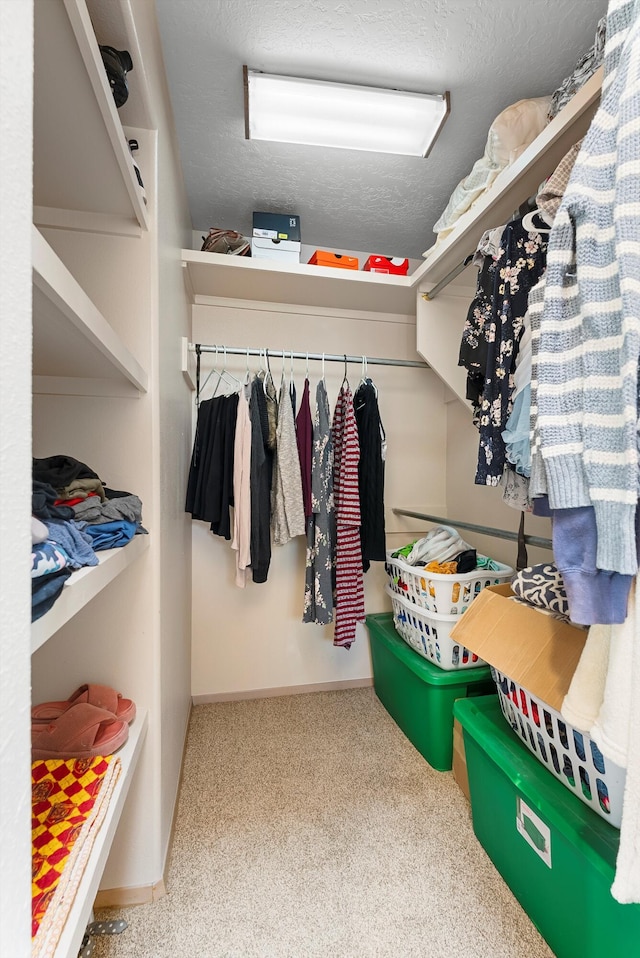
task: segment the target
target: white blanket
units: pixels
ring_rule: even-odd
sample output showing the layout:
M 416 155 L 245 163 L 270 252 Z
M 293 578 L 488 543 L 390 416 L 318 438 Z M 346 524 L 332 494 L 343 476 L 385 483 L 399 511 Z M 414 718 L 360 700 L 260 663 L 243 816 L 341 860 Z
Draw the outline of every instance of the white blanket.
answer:
M 637 613 L 636 599 L 637 579 L 631 590 L 625 624 L 614 626 L 592 626 L 580 660 L 561 710 L 563 716 L 570 724 L 591 736 L 607 759 L 627 769 L 615 879 L 611 889 L 612 896 L 621 903 L 640 903 L 640 617 Z

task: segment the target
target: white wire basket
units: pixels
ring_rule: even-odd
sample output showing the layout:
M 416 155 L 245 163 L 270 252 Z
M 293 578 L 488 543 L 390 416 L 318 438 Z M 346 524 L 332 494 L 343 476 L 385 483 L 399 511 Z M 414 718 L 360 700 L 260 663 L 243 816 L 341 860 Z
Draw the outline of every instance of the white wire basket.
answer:
M 427 572 L 424 567 L 412 566 L 393 556 L 391 551 L 386 552 L 386 567 L 391 591 L 404 600 L 430 612 L 442 615 L 458 616 L 466 610 L 474 599 L 484 588 L 508 582 L 514 574 L 514 569 L 498 562 L 498 569 L 494 571 L 478 569 L 462 574 L 446 574 Z
M 394 626 L 398 633 L 410 647 L 422 656 L 444 670 L 459 670 L 477 667 L 486 664 L 483 660 L 460 644 L 451 640 L 450 633 L 460 617 L 455 615 L 442 615 L 425 611 L 395 593 L 388 585 L 386 590 L 392 601 Z
M 492 674 L 497 687 L 502 713 L 509 724 L 543 765 L 580 799 L 614 827 L 620 829 L 626 771 L 604 757 L 593 740 L 564 721 L 560 713 L 547 704 L 537 699 L 513 680 L 491 666 Z

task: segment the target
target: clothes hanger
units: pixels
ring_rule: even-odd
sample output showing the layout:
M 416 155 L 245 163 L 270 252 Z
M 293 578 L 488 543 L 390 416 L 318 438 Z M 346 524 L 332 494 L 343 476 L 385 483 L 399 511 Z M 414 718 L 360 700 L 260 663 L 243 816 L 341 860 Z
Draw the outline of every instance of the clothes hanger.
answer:
M 215 355 L 214 360 L 213 367 L 205 378 L 204 382 L 201 387 L 200 392 L 200 397 L 204 392 L 204 390 L 212 375 L 218 374 L 217 370 L 218 358 L 218 347 L 219 346 L 215 345 Z M 215 390 L 213 395 L 215 396 Z
M 239 379 L 226 370 L 227 357 L 226 346 L 223 346 L 223 363 L 213 395 L 215 397 L 222 382 L 224 382 L 227 387 L 233 391 L 237 391 L 242 385 Z
M 268 386 L 268 380 L 270 380 L 272 385 L 275 391 L 275 385 L 271 371 L 270 366 L 269 355 L 268 348 L 265 348 L 264 353 L 266 365 L 264 380 L 263 385 L 264 393 L 267 398 L 272 399 L 268 394 L 267 388 Z
M 376 399 L 378 398 L 378 391 L 377 387 L 371 378 L 369 377 L 368 372 L 367 358 L 364 354 L 362 357 L 362 371 L 361 375 L 362 377 L 359 385 L 371 385 L 374 391 Z
M 348 375 L 348 369 L 347 354 L 343 354 L 344 358 L 344 375 L 341 387 L 341 390 L 344 389 L 345 385 L 349 388 Z
M 548 222 L 541 210 L 536 208 L 523 216 L 521 221 L 523 229 L 529 232 L 536 232 L 542 234 L 547 234 L 551 232 L 551 227 L 539 227 L 533 223 L 533 219 L 536 215 L 544 224 Z

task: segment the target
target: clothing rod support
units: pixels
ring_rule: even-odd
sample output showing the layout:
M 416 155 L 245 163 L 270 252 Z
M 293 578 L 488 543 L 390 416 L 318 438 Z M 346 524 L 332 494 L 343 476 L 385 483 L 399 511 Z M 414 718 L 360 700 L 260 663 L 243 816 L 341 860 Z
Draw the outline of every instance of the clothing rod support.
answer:
M 438 294 L 442 290 L 466 268 L 472 260 L 474 255 L 473 253 L 465 257 L 464 261 L 455 267 L 438 283 L 429 291 L 422 294 L 422 298 L 427 301 L 433 300 Z
M 453 526 L 462 529 L 472 531 L 485 535 L 518 542 L 518 533 L 470 523 L 399 508 L 393 508 L 394 514 L 421 519 L 431 522 Z M 547 538 L 525 534 L 524 539 L 527 545 L 548 549 L 552 549 L 552 541 Z
M 340 354 L 296 352 L 268 349 L 269 358 L 289 358 L 304 360 L 324 361 L 357 364 L 362 364 L 363 355 L 350 355 Z M 237 347 L 228 347 L 198 344 L 189 344 L 189 349 L 195 351 L 198 347 L 201 353 L 213 353 L 224 349 L 227 355 L 256 356 L 262 356 L 265 349 Z M 423 368 L 428 369 L 429 365 L 423 361 L 373 357 L 366 355 L 366 365 L 376 365 Z

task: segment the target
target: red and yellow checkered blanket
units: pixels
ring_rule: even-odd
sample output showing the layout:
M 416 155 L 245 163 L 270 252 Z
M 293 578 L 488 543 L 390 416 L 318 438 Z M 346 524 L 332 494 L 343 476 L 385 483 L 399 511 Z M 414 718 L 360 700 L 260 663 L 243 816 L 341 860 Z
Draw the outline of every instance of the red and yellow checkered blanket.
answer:
M 58 939 L 77 890 L 92 845 L 103 818 L 120 770 L 120 761 L 112 756 L 89 758 L 91 759 L 45 760 L 32 763 L 32 925 L 33 953 L 42 956 L 50 954 Z

